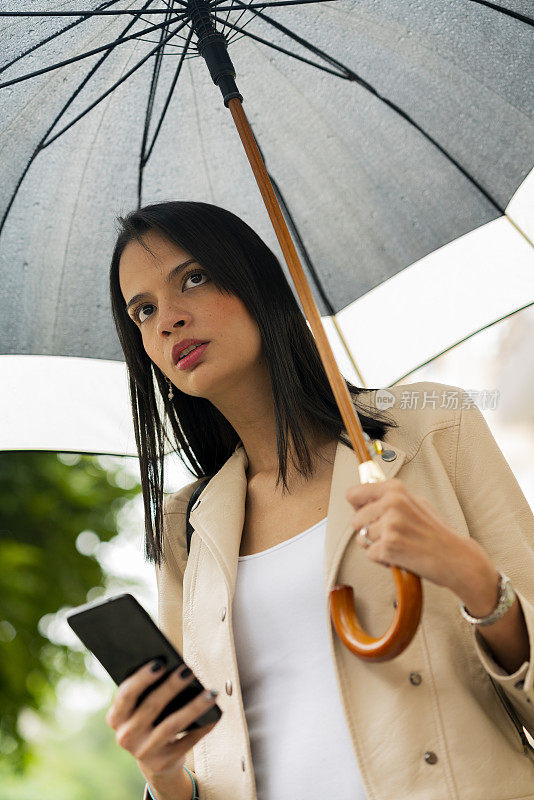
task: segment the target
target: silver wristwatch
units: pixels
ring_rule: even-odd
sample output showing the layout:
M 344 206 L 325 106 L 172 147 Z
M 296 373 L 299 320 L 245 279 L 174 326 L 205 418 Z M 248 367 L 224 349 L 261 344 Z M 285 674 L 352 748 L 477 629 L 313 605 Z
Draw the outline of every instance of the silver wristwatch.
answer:
M 460 609 L 463 617 L 469 622 L 474 625 L 480 626 L 484 626 L 492 624 L 505 614 L 512 605 L 515 598 L 515 593 L 510 578 L 499 571 L 500 578 L 499 583 L 499 596 L 497 606 L 491 614 L 485 617 L 477 618 L 470 615 L 463 603 L 460 603 Z

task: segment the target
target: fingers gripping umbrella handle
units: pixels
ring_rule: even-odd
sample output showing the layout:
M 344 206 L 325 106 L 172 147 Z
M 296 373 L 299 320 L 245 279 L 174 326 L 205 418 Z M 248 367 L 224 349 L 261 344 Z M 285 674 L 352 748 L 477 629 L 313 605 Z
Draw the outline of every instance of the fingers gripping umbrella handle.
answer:
M 355 611 L 353 587 L 346 585 L 336 585 L 330 592 L 330 606 L 332 622 L 336 631 L 343 642 L 352 652 L 364 660 L 380 662 L 390 660 L 398 655 L 408 646 L 416 632 L 420 620 L 422 608 L 422 589 L 420 577 L 402 568 L 392 567 L 397 596 L 395 616 L 388 630 L 379 638 L 370 637 L 361 626 Z M 367 461 L 359 465 L 360 484 L 385 480 L 385 476 L 378 463 Z M 364 433 L 364 437 L 370 442 L 370 438 Z
M 364 660 L 380 662 L 390 660 L 398 655 L 408 646 L 416 632 L 420 620 L 422 607 L 422 589 L 420 577 L 402 568 L 392 567 L 397 596 L 395 616 L 388 630 L 379 638 L 370 637 L 361 626 L 355 611 L 353 587 L 346 585 L 336 585 L 330 592 L 330 608 L 332 622 L 337 633 L 347 648 Z M 360 484 L 375 482 L 386 479 L 378 464 L 369 460 L 359 465 Z

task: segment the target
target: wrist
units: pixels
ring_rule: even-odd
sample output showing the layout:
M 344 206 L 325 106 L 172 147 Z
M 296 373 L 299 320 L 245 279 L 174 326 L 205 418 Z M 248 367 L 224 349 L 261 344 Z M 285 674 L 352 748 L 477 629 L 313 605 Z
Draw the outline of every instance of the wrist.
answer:
M 485 580 L 462 591 L 458 596 L 471 616 L 477 618 L 484 618 L 495 612 L 499 599 L 500 574 L 495 568 L 486 576 Z
M 143 773 L 149 789 L 148 796 L 148 800 L 181 800 L 191 800 L 198 795 L 194 792 L 192 779 L 184 767 L 180 767 L 164 773 L 150 774 Z
M 447 586 L 465 606 L 471 615 L 475 617 L 485 617 L 492 613 L 497 605 L 499 597 L 499 586 L 500 574 L 478 543 L 473 540 L 469 540 L 461 543 L 465 546 L 455 559 L 450 570 L 451 578 Z

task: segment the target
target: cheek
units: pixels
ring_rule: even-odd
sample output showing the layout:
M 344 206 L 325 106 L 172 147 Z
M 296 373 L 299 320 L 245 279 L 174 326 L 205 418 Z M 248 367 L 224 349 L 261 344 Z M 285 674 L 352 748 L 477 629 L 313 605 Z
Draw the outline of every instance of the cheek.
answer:
M 161 350 L 156 347 L 153 338 L 150 333 L 140 332 L 141 345 L 149 358 L 154 364 L 164 371 L 164 359 Z
M 227 346 L 235 349 L 236 343 L 240 345 L 238 349 L 242 352 L 255 350 L 261 346 L 261 336 L 256 322 L 240 299 L 234 296 L 221 298 L 214 308 L 214 317 L 215 327 L 219 334 L 217 338 Z

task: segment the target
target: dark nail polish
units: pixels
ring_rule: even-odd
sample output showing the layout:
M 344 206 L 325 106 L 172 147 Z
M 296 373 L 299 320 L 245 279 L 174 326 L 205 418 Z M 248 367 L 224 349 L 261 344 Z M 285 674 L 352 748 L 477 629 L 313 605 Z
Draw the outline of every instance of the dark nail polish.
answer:
M 192 673 L 191 669 L 187 667 L 184 667 L 180 672 L 180 677 L 185 679 L 185 678 L 189 677 Z
M 159 659 L 154 660 L 150 668 L 152 672 L 156 672 L 160 670 L 163 666 L 165 662 L 164 661 L 163 659 Z

